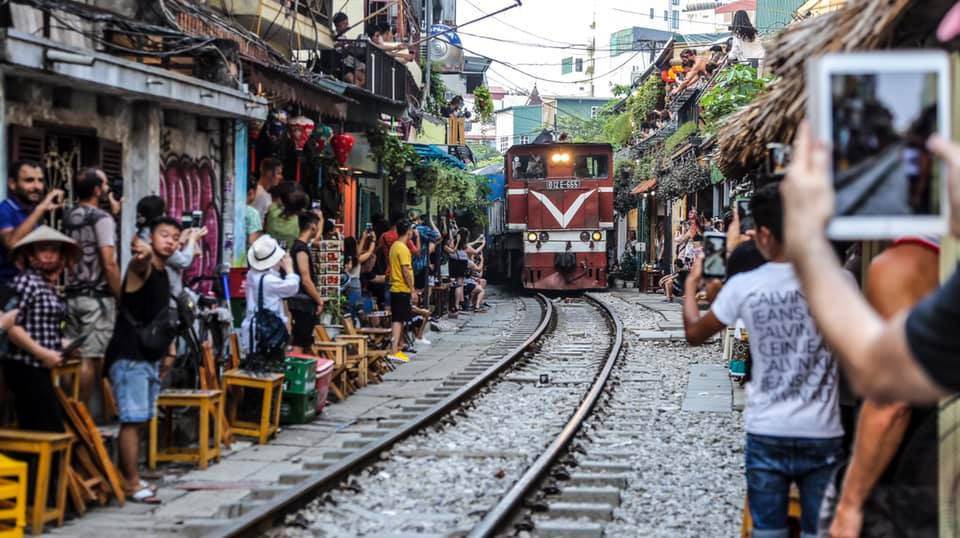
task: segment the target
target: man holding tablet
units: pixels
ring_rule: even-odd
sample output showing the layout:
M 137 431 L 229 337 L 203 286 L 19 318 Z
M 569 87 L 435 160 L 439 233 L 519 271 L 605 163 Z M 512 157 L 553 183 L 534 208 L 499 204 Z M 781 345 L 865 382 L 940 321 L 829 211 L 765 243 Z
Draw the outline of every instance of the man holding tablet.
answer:
M 881 401 L 899 400 L 918 404 L 933 403 L 960 390 L 960 340 L 957 330 L 960 325 L 960 273 L 955 272 L 943 286 L 910 311 L 885 320 L 870 306 L 855 285 L 846 277 L 828 241 L 825 231 L 834 211 L 835 196 L 830 179 L 830 152 L 826 145 L 814 140 L 809 124 L 803 123 L 795 141 L 794 159 L 781 186 L 785 212 L 785 246 L 787 258 L 793 262 L 812 312 L 829 345 L 837 354 L 855 390 L 863 396 Z M 947 164 L 950 213 L 949 230 L 956 237 L 960 237 L 960 146 L 939 136 L 932 136 L 927 145 L 928 149 Z

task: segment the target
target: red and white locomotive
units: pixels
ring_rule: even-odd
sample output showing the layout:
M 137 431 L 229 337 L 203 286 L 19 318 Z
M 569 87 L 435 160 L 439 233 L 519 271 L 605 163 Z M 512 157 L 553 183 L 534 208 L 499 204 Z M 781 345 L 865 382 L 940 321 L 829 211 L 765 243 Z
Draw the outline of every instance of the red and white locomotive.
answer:
M 613 168 L 612 147 L 607 144 L 552 143 L 542 144 L 514 145 L 505 155 L 506 211 L 506 231 L 521 234 L 522 253 L 521 282 L 525 288 L 543 290 L 580 290 L 605 288 L 607 283 L 606 231 L 613 228 Z M 518 241 L 509 241 L 516 247 Z

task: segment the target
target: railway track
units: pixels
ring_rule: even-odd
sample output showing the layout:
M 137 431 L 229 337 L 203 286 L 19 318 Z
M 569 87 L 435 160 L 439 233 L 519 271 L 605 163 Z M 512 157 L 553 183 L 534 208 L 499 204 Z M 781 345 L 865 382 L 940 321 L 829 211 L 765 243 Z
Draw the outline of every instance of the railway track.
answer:
M 552 479 L 551 472 L 597 403 L 602 400 L 623 344 L 623 328 L 617 316 L 601 302 L 592 297 L 554 302 L 538 295 L 542 307 L 539 321 L 528 337 L 502 344 L 509 348 L 500 356 L 476 363 L 448 381 L 433 394 L 404 409 L 407 420 L 382 421 L 379 428 L 360 433 L 371 440 L 351 454 L 332 454 L 325 466 L 237 517 L 227 526 L 210 529 L 209 536 L 239 536 L 358 535 L 391 532 L 487 536 L 507 531 L 519 521 L 518 529 L 531 529 L 530 502 Z

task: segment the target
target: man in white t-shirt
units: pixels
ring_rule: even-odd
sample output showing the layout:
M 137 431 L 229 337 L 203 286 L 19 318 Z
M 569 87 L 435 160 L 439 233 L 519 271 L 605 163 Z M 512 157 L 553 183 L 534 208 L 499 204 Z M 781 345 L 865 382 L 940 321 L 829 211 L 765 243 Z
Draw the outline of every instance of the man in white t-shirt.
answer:
M 261 222 L 265 222 L 267 212 L 272 202 L 272 198 L 269 191 L 283 180 L 283 167 L 282 162 L 275 158 L 269 157 L 263 160 L 260 164 L 260 177 L 257 183 L 257 190 L 252 205 L 260 214 Z
M 755 222 L 757 247 L 768 262 L 757 269 L 736 275 L 727 281 L 708 312 L 702 315 L 695 300 L 702 278 L 703 257 L 698 257 L 686 282 L 683 318 L 688 343 L 698 345 L 741 318 L 748 330 L 752 363 L 746 388 L 745 426 L 747 433 L 745 456 L 749 508 L 754 526 L 754 537 L 788 537 L 787 516 L 789 487 L 796 482 L 801 496 L 801 524 L 803 536 L 816 536 L 818 513 L 824 491 L 843 455 L 842 429 L 838 406 L 838 366 L 814 323 L 793 268 L 785 259 L 782 246 L 782 203 L 777 185 L 768 185 L 756 191 L 750 203 Z

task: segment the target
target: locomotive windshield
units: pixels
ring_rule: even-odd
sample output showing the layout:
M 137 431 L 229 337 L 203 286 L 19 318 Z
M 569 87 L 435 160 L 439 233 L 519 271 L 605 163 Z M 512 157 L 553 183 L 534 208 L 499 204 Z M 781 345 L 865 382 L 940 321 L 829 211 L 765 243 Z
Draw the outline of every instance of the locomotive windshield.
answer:
M 525 180 L 542 178 L 546 177 L 546 159 L 545 154 L 537 153 L 532 154 L 514 155 L 511 161 L 511 178 L 515 180 Z
M 607 155 L 578 155 L 575 160 L 574 174 L 577 178 L 596 179 L 608 177 L 608 159 Z

